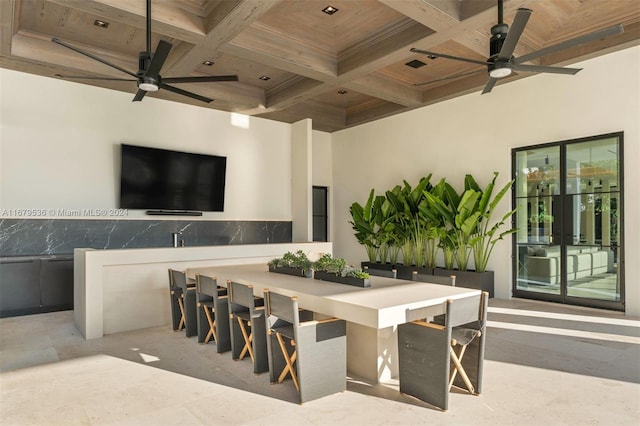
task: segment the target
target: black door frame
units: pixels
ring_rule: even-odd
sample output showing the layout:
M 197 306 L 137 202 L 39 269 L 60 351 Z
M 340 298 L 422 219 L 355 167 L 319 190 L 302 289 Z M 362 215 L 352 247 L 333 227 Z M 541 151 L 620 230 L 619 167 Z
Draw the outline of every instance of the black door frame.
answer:
M 624 220 L 624 131 L 593 136 L 526 146 L 511 149 L 512 179 L 516 179 L 516 153 L 533 149 L 560 147 L 560 193 L 558 197 L 560 204 L 560 212 L 566 212 L 571 194 L 566 194 L 566 155 L 567 145 L 603 139 L 617 138 L 619 143 L 618 147 L 619 169 L 619 197 L 617 207 L 620 217 L 618 236 L 618 261 L 620 296 L 620 301 L 610 301 L 572 296 L 567 295 L 566 259 L 568 234 L 567 230 L 571 229 L 569 219 L 566 214 L 561 217 L 559 229 L 554 229 L 553 238 L 559 238 L 561 266 L 560 280 L 560 295 L 517 289 L 518 270 L 517 241 L 516 233 L 512 234 L 512 297 L 517 297 L 613 310 L 625 311 L 625 255 L 624 251 L 625 243 Z M 516 190 L 512 190 L 512 209 L 517 205 Z M 516 214 L 512 218 L 512 228 L 517 227 Z

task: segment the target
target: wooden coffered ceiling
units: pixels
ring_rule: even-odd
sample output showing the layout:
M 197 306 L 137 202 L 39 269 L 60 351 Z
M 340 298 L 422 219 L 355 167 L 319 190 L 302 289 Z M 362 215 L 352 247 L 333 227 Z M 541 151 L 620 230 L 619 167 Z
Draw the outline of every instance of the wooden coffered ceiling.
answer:
M 480 93 L 488 77 L 485 72 L 422 86 L 416 84 L 476 70 L 481 71 L 483 66 L 440 58 L 432 59 L 409 51 L 412 47 L 485 61 L 489 54 L 490 27 L 497 22 L 497 0 L 152 0 L 152 51 L 161 38 L 174 45 L 161 73 L 162 77 L 238 74 L 239 82 L 181 84 L 180 88 L 213 98 L 214 102 L 206 104 L 164 90 L 147 95 L 214 109 L 237 112 L 287 122 L 311 118 L 315 129 L 331 132 L 472 92 Z M 125 74 L 51 42 L 55 37 L 134 72 L 138 69 L 138 52 L 145 50 L 145 0 L 0 0 L 1 22 L 0 57 L 1 67 L 56 78 L 56 74 L 127 78 Z M 516 49 L 515 57 L 591 32 L 617 24 L 624 25 L 624 33 L 545 56 L 532 63 L 543 65 L 563 65 L 640 44 L 640 6 L 637 0 L 505 0 L 504 21 L 510 24 L 518 7 L 532 8 L 533 13 Z M 127 92 L 133 94 L 137 91 L 136 83 L 97 80 L 75 81 Z M 508 82 L 531 75 L 520 73 L 499 81 L 494 91 L 509 90 Z M 427 64 L 419 68 L 408 67 L 406 63 L 417 59 Z M 332 16 L 322 12 L 328 4 L 339 10 Z M 93 25 L 96 20 L 109 22 L 107 29 Z M 215 62 L 211 67 L 202 64 L 207 60 Z

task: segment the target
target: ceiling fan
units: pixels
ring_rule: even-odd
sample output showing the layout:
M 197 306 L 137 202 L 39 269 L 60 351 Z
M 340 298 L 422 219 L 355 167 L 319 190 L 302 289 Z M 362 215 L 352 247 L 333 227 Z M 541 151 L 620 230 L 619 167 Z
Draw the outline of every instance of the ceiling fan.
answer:
M 571 39 L 549 47 L 515 58 L 513 53 L 518 42 L 533 11 L 525 8 L 518 8 L 510 29 L 503 21 L 503 0 L 498 0 L 498 23 L 491 28 L 490 49 L 490 57 L 484 61 L 454 56 L 413 48 L 411 52 L 460 61 L 486 66 L 489 74 L 489 79 L 484 88 L 482 94 L 490 92 L 499 79 L 509 76 L 514 71 L 565 74 L 575 75 L 581 68 L 569 68 L 533 65 L 529 65 L 524 63 L 558 51 L 591 41 L 622 33 L 624 28 L 620 24 Z M 481 71 L 474 71 L 416 84 L 414 86 L 422 86 L 441 81 L 458 78 L 474 74 Z
M 160 72 L 173 44 L 160 39 L 155 52 L 151 53 L 151 0 L 146 0 L 146 51 L 139 53 L 139 69 L 137 73 L 131 72 L 94 55 L 69 44 L 56 38 L 52 38 L 51 41 L 120 71 L 133 77 L 134 79 L 79 76 L 68 76 L 56 74 L 57 77 L 71 79 L 83 79 L 117 81 L 136 81 L 138 90 L 132 101 L 141 101 L 148 92 L 153 92 L 163 89 L 207 103 L 213 102 L 211 99 L 170 85 L 166 83 L 196 83 L 211 82 L 238 81 L 237 75 L 229 75 L 194 77 L 161 77 Z

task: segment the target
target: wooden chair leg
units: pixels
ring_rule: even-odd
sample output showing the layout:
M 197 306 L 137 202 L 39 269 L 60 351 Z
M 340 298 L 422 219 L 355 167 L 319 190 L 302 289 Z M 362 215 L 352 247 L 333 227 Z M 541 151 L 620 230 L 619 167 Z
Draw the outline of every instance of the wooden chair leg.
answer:
M 461 363 L 464 353 L 466 349 L 466 346 L 462 346 L 459 354 L 456 354 L 454 349 L 452 345 L 450 348 L 450 354 L 451 360 L 454 364 L 455 368 L 449 383 L 449 390 L 452 387 L 456 372 L 459 373 L 468 389 L 471 394 L 475 394 L 475 390 Z
M 244 325 L 244 321 L 240 317 L 236 317 L 238 321 L 240 328 L 242 334 L 245 342 L 245 344 L 239 356 L 240 361 L 245 357 L 247 352 L 248 352 L 252 361 L 256 361 L 255 360 L 253 352 L 251 345 L 252 339 L 252 334 L 248 334 Z
M 293 365 L 297 357 L 297 352 L 295 349 L 293 353 L 290 358 L 287 349 L 280 333 L 275 333 L 281 350 L 285 360 L 286 364 L 278 379 L 278 383 L 282 383 L 282 381 L 286 378 L 287 374 L 290 374 L 294 383 L 295 388 L 299 391 L 299 386 L 297 378 Z
M 202 305 L 210 328 L 205 338 L 205 339 L 204 343 L 207 344 L 211 337 L 214 337 L 214 340 L 217 340 L 214 335 L 214 326 L 213 321 L 211 317 L 211 314 L 207 306 L 203 305 Z
M 184 298 L 182 294 L 178 299 L 178 303 L 180 310 L 181 314 L 181 318 L 178 326 L 178 330 L 182 330 L 183 327 L 185 327 L 185 319 L 184 302 Z
M 211 332 L 213 336 L 215 342 L 218 343 L 217 328 L 216 320 L 214 320 L 211 324 Z

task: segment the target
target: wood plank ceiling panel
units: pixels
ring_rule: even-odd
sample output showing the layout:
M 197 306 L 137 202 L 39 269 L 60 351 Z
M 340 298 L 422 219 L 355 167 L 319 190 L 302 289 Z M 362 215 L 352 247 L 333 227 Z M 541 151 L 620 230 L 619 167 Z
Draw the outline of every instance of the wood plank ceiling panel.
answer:
M 162 39 L 174 45 L 161 72 L 162 76 L 238 75 L 238 82 L 180 84 L 180 88 L 216 99 L 208 104 L 162 90 L 149 96 L 225 111 L 234 111 L 289 122 L 309 117 L 317 130 L 335 131 L 422 106 L 481 90 L 488 78 L 484 66 L 439 58 L 435 60 L 409 51 L 412 47 L 485 61 L 489 55 L 490 29 L 497 21 L 497 0 L 152 0 L 152 51 Z M 52 77 L 57 74 L 115 78 L 128 76 L 119 71 L 51 42 L 53 36 L 133 72 L 137 72 L 139 52 L 146 49 L 146 0 L 0 0 L 0 67 Z M 640 8 L 637 0 L 504 0 L 504 21 L 509 24 L 520 6 L 534 11 L 514 52 L 516 57 L 616 24 L 622 24 L 626 32 L 539 58 L 533 64 L 561 66 L 640 44 Z M 134 93 L 138 90 L 135 82 L 116 82 L 108 80 L 76 80 L 81 83 Z M 520 73 L 499 82 L 494 90 L 509 90 L 509 82 L 532 75 Z M 414 59 L 427 63 L 422 68 L 410 68 L 406 64 Z M 321 12 L 328 4 L 339 10 L 332 15 Z M 96 19 L 109 22 L 108 29 L 94 26 Z M 425 85 L 418 84 L 437 79 L 441 81 Z

